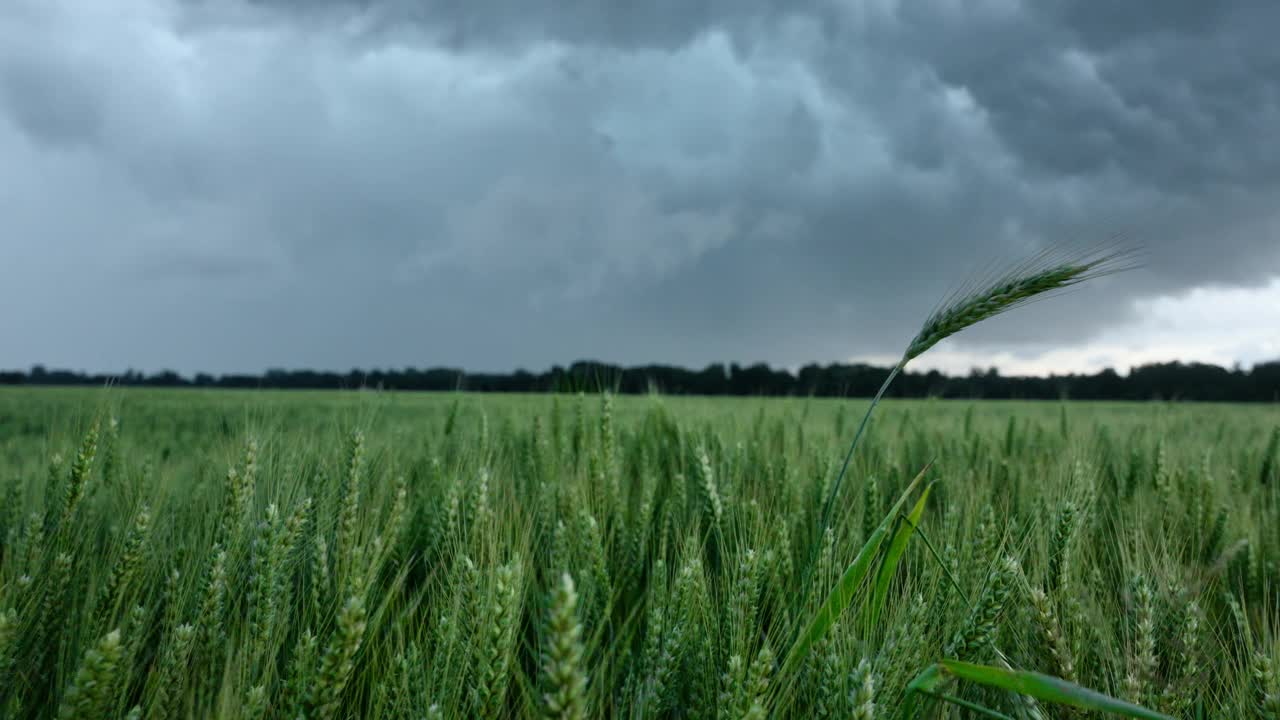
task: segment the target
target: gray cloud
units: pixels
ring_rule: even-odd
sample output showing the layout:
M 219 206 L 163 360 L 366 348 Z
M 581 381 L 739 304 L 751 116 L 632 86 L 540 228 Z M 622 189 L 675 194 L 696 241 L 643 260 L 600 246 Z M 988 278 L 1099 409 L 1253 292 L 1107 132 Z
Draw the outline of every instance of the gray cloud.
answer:
M 134 0 L 110 11 L 86 0 L 19 0 L 0 11 L 0 244 L 0 303 L 33 310 L 0 319 L 0 367 L 39 362 L 93 368 L 260 369 L 268 365 L 331 367 L 459 364 L 478 369 L 542 366 L 588 356 L 629 362 L 824 361 L 895 351 L 940 296 L 994 259 L 1020 256 L 1062 239 L 1089 243 L 1124 230 L 1146 245 L 1145 268 L 1007 317 L 965 336 L 967 348 L 1044 348 L 1081 342 L 1136 317 L 1138 300 L 1209 286 L 1260 286 L 1280 272 L 1280 151 L 1270 137 L 1280 122 L 1280 52 L 1265 34 L 1280 23 L 1273 2 L 957 3 L 704 2 L 678 3 Z

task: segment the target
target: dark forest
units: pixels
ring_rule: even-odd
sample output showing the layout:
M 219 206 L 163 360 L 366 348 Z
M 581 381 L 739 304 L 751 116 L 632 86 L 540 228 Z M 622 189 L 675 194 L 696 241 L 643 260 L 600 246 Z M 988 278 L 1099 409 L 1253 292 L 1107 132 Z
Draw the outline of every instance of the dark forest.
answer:
M 593 361 L 580 361 L 566 367 L 556 366 L 544 372 L 472 373 L 453 368 L 328 371 L 271 369 L 260 375 L 240 374 L 185 376 L 176 372 L 98 374 L 34 367 L 27 371 L 0 371 L 0 385 L 125 386 L 290 389 L 372 389 L 412 391 L 533 392 L 590 392 L 606 389 L 625 394 L 656 392 L 675 395 L 865 397 L 873 395 L 891 369 L 863 364 L 805 365 L 797 373 L 764 365 L 713 364 L 699 370 L 660 365 L 626 367 Z M 888 397 L 920 397 L 1008 399 L 1155 400 L 1274 402 L 1280 400 L 1280 360 L 1259 364 L 1249 370 L 1197 363 L 1162 363 L 1137 366 L 1124 376 L 1109 368 L 1094 374 L 1070 374 L 1045 377 L 1005 376 L 992 369 L 976 369 L 961 377 L 933 371 L 903 373 L 889 391 Z

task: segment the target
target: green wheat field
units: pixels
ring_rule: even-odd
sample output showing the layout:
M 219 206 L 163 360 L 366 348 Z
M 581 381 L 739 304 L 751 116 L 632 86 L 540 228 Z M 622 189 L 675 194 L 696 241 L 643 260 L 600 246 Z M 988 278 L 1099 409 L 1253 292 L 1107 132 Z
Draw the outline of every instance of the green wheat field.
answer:
M 33 389 L 0 389 L 0 716 L 11 718 L 809 718 L 1278 718 L 1280 712 L 1280 406 L 884 400 L 873 416 L 823 524 L 824 506 L 868 399 L 705 399 L 652 396 L 415 394 Z

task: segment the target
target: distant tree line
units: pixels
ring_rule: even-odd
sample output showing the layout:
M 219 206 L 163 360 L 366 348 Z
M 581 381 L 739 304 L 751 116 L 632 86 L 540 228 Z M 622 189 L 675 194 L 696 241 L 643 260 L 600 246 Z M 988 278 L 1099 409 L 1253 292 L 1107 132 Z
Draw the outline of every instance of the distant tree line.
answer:
M 0 385 L 105 385 L 169 387 L 299 389 L 383 389 L 388 390 L 502 392 L 566 392 L 608 390 L 630 394 L 654 391 L 672 395 L 749 396 L 842 396 L 864 397 L 873 395 L 888 374 L 889 368 L 860 364 L 806 365 L 794 373 L 764 365 L 712 364 L 701 370 L 659 365 L 627 367 L 592 361 L 584 361 L 542 372 L 472 373 L 452 368 L 377 370 L 340 372 L 271 369 L 260 375 L 234 374 L 216 376 L 202 373 L 189 377 L 170 370 L 147 375 L 133 370 L 120 375 L 92 374 L 34 366 L 28 371 L 0 371 Z M 887 393 L 892 397 L 986 398 L 991 399 L 1061 399 L 1239 401 L 1280 402 L 1280 364 L 1279 360 L 1256 365 L 1250 370 L 1197 363 L 1159 363 L 1135 367 L 1126 377 L 1109 368 L 1094 374 L 1070 374 L 1045 377 L 1003 376 L 994 369 L 976 369 L 964 376 L 951 376 L 936 371 L 903 373 Z

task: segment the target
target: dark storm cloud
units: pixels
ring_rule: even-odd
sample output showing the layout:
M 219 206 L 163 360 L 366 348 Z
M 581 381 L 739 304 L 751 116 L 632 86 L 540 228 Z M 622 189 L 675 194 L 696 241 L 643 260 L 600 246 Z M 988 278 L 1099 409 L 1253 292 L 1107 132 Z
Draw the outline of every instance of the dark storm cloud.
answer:
M 1210 285 L 1258 286 L 1280 272 L 1280 145 L 1280 53 L 1267 34 L 1280 24 L 1280 7 L 1270 2 L 931 2 L 426 2 L 403 0 L 132 0 L 110 9 L 87 0 L 19 0 L 0 9 L 0 201 L 7 263 L 0 266 L 0 301 L 41 310 L 5 316 L 0 366 L 41 362 L 96 368 L 260 369 L 268 365 L 314 366 L 458 364 L 477 369 L 539 367 L 580 357 L 697 364 L 720 359 L 793 363 L 893 352 L 943 294 L 995 258 L 1020 257 L 1063 238 L 1089 243 L 1124 230 L 1146 245 L 1145 269 L 1012 315 L 968 335 L 970 348 L 1070 345 L 1136 316 L 1134 301 Z
M 9 108 L 13 122 L 34 141 L 55 144 L 89 142 L 96 133 L 101 113 L 97 105 L 97 93 L 91 88 L 83 87 L 83 76 L 74 68 L 53 63 L 49 64 L 24 63 L 22 58 L 15 58 L 13 62 L 6 64 L 0 77 L 3 105 Z
M 458 50 L 470 47 L 512 47 L 546 41 L 627 49 L 653 48 L 667 50 L 678 48 L 710 28 L 737 28 L 756 23 L 770 24 L 786 14 L 816 12 L 819 6 L 805 2 L 795 3 L 778 0 L 659 0 L 645 3 L 610 0 L 595 2 L 544 0 L 519 1 L 499 0 L 258 0 L 250 4 L 277 12 L 276 19 L 345 23 L 357 18 L 362 37 L 404 37 L 415 34 Z M 189 0 L 200 20 L 215 21 L 228 17 L 215 0 Z

